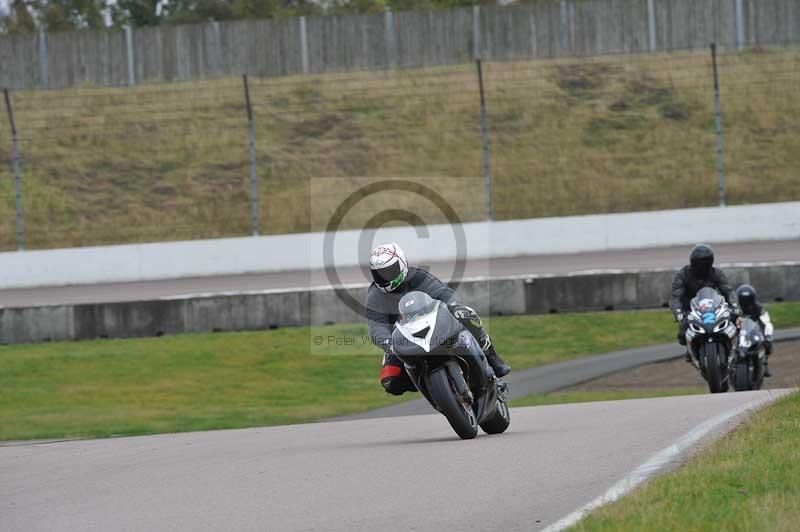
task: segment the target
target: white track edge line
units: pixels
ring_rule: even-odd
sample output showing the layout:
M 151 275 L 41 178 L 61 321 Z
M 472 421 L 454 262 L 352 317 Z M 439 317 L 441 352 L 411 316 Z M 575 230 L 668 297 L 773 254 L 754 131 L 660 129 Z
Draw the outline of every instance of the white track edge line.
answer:
M 660 471 L 671 462 L 679 457 L 690 447 L 717 428 L 732 419 L 751 410 L 757 409 L 789 393 L 785 391 L 776 392 L 768 390 L 766 396 L 754 400 L 719 415 L 696 426 L 669 446 L 659 451 L 636 469 L 611 487 L 602 495 L 545 528 L 542 532 L 559 532 L 573 526 L 591 512 L 600 507 L 615 501 L 625 495 Z

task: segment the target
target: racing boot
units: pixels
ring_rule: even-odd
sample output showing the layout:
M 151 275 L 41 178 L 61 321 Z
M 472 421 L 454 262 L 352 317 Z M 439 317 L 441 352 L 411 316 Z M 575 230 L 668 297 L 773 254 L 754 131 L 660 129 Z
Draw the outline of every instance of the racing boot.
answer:
M 484 344 L 483 350 L 489 364 L 494 371 L 496 377 L 500 378 L 506 375 L 511 371 L 511 367 L 502 360 L 496 352 L 494 346 L 487 334 Z
M 690 363 L 692 363 L 692 357 L 688 349 L 687 349 L 684 356 L 685 362 Z
M 764 377 L 772 377 L 772 374 L 769 368 L 767 361 L 765 361 L 764 364 Z

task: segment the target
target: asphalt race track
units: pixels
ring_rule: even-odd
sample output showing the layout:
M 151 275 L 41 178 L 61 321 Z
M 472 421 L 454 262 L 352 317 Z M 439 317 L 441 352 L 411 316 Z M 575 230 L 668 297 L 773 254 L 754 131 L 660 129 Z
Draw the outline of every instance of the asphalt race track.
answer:
M 0 307 L 22 307 L 63 304 L 98 303 L 146 300 L 202 294 L 250 291 L 254 290 L 304 288 L 329 285 L 324 271 L 296 271 L 243 275 L 178 279 L 158 281 L 23 289 L 0 290 Z M 472 261 L 467 264 L 465 277 L 498 277 L 531 274 L 563 274 L 582 271 L 624 269 L 628 270 L 677 267 L 687 262 L 690 246 L 559 255 L 532 256 Z M 800 240 L 791 240 L 715 245 L 718 264 L 795 261 L 800 260 Z M 367 278 L 359 268 L 346 268 L 338 271 L 342 283 L 365 283 Z M 453 269 L 452 263 L 419 264 L 409 257 L 412 264 L 428 268 L 443 279 L 450 279 Z
M 0 447 L 0 529 L 6 532 L 142 530 L 243 531 L 478 530 L 531 531 L 551 525 L 606 492 L 646 462 L 653 463 L 674 443 L 683 441 L 691 451 L 687 434 L 721 434 L 743 416 L 738 413 L 783 392 L 736 393 L 513 409 L 510 432 L 497 436 L 481 435 L 474 441 L 459 441 L 440 415 L 347 421 L 267 428 L 9 446 Z

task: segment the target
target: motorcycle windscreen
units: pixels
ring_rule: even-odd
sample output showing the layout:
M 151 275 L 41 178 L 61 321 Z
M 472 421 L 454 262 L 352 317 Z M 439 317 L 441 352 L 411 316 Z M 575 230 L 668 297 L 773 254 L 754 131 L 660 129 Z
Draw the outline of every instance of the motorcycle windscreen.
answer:
M 403 296 L 398 304 L 398 311 L 401 323 L 407 323 L 421 319 L 430 314 L 435 312 L 437 308 L 437 300 L 432 299 L 427 293 L 415 291 Z
M 697 310 L 701 313 L 712 312 L 724 302 L 724 299 L 717 291 L 710 287 L 703 287 L 691 301 L 691 306 L 693 310 Z
M 750 318 L 745 318 L 739 333 L 739 347 L 747 351 L 758 350 L 763 339 L 761 328 L 755 321 Z

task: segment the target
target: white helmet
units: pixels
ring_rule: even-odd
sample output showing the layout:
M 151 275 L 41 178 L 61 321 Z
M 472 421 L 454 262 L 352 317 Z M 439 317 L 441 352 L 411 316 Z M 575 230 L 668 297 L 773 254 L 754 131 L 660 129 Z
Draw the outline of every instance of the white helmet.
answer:
M 372 274 L 375 285 L 384 292 L 391 292 L 398 288 L 406 278 L 408 273 L 408 264 L 404 253 L 397 243 L 389 243 L 377 247 L 372 251 L 369 262 L 369 266 Z

